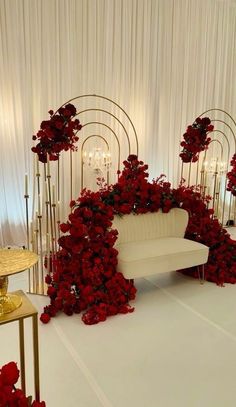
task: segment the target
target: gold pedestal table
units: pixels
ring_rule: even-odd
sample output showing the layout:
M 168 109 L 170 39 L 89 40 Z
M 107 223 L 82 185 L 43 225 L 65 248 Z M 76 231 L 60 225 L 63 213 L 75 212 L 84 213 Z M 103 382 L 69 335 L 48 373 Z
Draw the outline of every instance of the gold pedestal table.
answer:
M 18 321 L 19 323 L 20 366 L 21 368 L 21 388 L 26 395 L 25 372 L 25 360 L 24 327 L 24 318 L 32 317 L 33 350 L 34 358 L 34 375 L 35 397 L 36 401 L 40 401 L 39 372 L 39 360 L 38 337 L 38 312 L 29 299 L 21 290 L 11 293 L 7 293 L 8 283 L 8 277 L 12 275 L 28 269 L 38 262 L 38 257 L 36 254 L 28 250 L 24 250 L 20 249 L 16 250 L 10 249 L 0 249 L 0 325 L 6 324 L 11 322 Z

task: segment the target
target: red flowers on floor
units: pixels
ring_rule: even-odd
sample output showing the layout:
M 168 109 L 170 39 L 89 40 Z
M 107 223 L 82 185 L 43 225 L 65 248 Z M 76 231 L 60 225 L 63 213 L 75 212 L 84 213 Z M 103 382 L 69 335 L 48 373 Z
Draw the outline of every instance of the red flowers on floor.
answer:
M 15 362 L 10 362 L 3 366 L 0 370 L 0 407 L 47 407 L 44 401 L 41 402 L 35 401 L 31 404 L 30 399 L 26 397 L 22 390 L 15 387 L 15 385 L 19 378 L 20 373 Z

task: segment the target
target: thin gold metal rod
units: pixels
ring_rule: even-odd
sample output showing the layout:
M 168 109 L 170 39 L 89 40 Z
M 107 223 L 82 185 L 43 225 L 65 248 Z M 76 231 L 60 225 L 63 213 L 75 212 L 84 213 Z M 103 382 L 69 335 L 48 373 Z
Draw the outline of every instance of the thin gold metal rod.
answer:
M 215 212 L 217 219 L 219 216 L 218 217 L 219 213 L 219 192 L 216 192 L 216 199 L 217 203 Z
M 37 215 L 36 219 L 36 223 L 35 236 L 36 247 L 35 251 L 38 255 L 39 253 L 39 219 Z M 39 291 L 39 267 L 38 262 L 35 266 L 35 293 L 38 293 Z
M 181 176 L 180 178 L 182 181 L 183 177 L 183 162 L 182 160 L 181 167 Z
M 54 260 L 54 244 L 53 227 L 53 223 L 52 206 L 52 202 L 51 189 L 50 178 L 51 180 L 50 169 L 50 164 L 48 160 L 48 170 L 47 175 L 48 185 L 48 189 L 49 207 L 49 216 L 50 226 L 51 236 L 51 240 L 52 246 L 51 244 L 52 252 L 52 257 Z
M 228 221 L 232 220 L 231 219 L 231 214 L 232 200 L 232 195 L 230 192 L 230 199 L 228 213 Z M 229 221 L 229 225 L 230 227 L 230 223 Z
M 83 155 L 83 151 L 81 147 L 81 158 L 80 156 L 81 164 L 81 182 L 80 180 L 81 186 L 81 190 L 83 190 L 84 178 L 84 164 Z
M 57 177 L 57 200 L 60 201 L 60 158 L 58 158 L 57 171 L 58 172 Z
M 196 185 L 198 185 L 198 180 L 199 166 L 199 159 L 197 162 L 196 178 Z
M 219 122 L 224 124 L 224 126 L 228 127 L 234 140 L 235 148 L 236 151 L 236 137 L 233 130 L 229 124 L 222 120 L 217 119 L 213 119 L 213 120 L 210 121 L 213 122 Z
M 38 216 L 39 226 L 39 237 L 40 255 L 40 265 L 41 283 L 41 289 L 40 291 L 42 292 L 44 284 L 44 270 L 43 257 L 43 253 L 42 236 L 42 215 Z
M 48 232 L 46 235 L 46 243 L 47 259 L 47 273 L 49 274 L 51 273 L 50 260 L 50 235 Z
M 72 183 L 73 175 L 73 167 L 72 156 L 72 152 L 70 149 L 70 199 L 72 202 L 73 196 L 73 181 Z
M 204 284 L 205 278 L 205 266 L 203 263 L 201 267 L 202 269 L 202 280 L 201 284 Z
M 47 179 L 46 174 L 47 176 L 46 169 L 46 163 L 44 163 L 43 171 L 44 175 L 44 181 L 45 183 Z
M 77 115 L 81 115 L 83 113 L 90 111 L 98 111 L 106 113 L 116 119 L 122 127 L 126 135 L 127 140 L 128 144 L 128 150 L 130 153 L 131 149 L 131 148 L 129 136 L 127 131 L 122 122 L 113 114 L 108 111 L 107 111 L 103 109 L 93 108 L 89 108 L 91 109 L 87 109 L 80 111 L 79 111 Z M 84 125 L 83 126 L 84 128 Z
M 210 109 L 202 113 L 199 117 L 200 117 L 207 113 L 215 111 L 219 111 L 222 112 L 231 119 L 234 125 L 236 126 L 236 122 L 231 115 L 227 112 L 221 109 L 215 108 L 211 108 L 213 109 Z M 223 123 L 230 128 L 232 134 L 233 134 L 235 145 L 235 151 L 236 149 L 236 138 L 233 131 L 229 125 L 223 121 L 221 120 L 213 120 L 215 121 L 219 121 Z
M 218 172 L 217 169 L 217 161 L 216 164 L 214 175 L 214 179 L 213 194 L 213 209 L 215 212 L 215 207 L 216 191 L 216 185 Z
M 54 234 L 55 239 L 54 242 L 54 252 L 56 256 L 57 248 L 57 231 L 56 216 L 56 205 L 54 202 L 52 205 L 53 218 Z
M 220 133 L 224 138 L 226 142 L 228 148 L 227 151 L 227 165 L 226 174 L 228 171 L 229 164 L 230 152 L 230 146 L 229 141 L 227 137 L 223 131 L 219 130 L 213 130 L 212 134 L 213 133 Z M 227 187 L 227 183 L 225 180 L 224 188 L 223 205 L 222 209 L 222 213 L 221 224 L 224 225 L 224 215 L 225 211 L 226 195 Z M 220 145 L 221 143 L 217 140 L 211 140 L 218 142 Z M 219 110 L 221 109 L 217 109 L 215 110 Z
M 116 134 L 112 128 L 104 123 L 96 121 L 92 121 L 92 122 L 85 123 L 83 126 L 83 128 L 89 125 L 98 124 L 103 126 L 109 129 L 114 136 L 116 140 L 118 145 L 120 145 L 119 139 L 118 138 Z M 130 153 L 130 148 L 129 150 L 129 155 Z M 97 137 L 99 137 L 98 135 Z M 102 137 L 101 135 L 100 137 Z
M 26 223 L 27 239 L 27 248 L 29 251 L 29 244 L 30 240 L 29 235 L 29 220 L 28 203 L 29 196 L 27 193 L 25 196 L 24 194 L 25 202 L 26 219 Z M 30 293 L 31 280 L 31 276 L 30 269 L 28 269 L 28 289 Z
M 24 348 L 25 350 L 24 339 L 24 320 L 25 319 L 21 318 L 19 320 L 19 333 L 20 357 L 21 375 L 21 387 L 24 394 L 26 393 L 25 374 L 25 353 Z
M 234 197 L 234 224 L 236 227 L 235 223 L 236 217 L 236 197 Z
M 190 181 L 191 169 L 191 160 L 189 164 L 189 168 L 188 181 L 188 187 L 190 185 Z
M 236 123 L 232 116 L 227 112 L 224 110 L 217 108 L 213 108 L 211 109 L 210 109 L 202 113 L 199 117 L 200 117 L 205 114 L 212 111 L 220 111 L 224 113 L 229 117 L 230 117 L 233 122 L 235 125 L 236 127 Z
M 79 99 L 89 97 L 102 98 L 100 99 L 106 100 L 118 107 L 125 115 L 130 123 L 132 127 L 134 134 L 136 143 L 137 151 L 137 157 L 139 154 L 139 149 L 137 133 L 133 123 L 130 118 L 126 111 L 119 105 L 111 99 L 100 95 L 92 94 L 84 94 L 71 99 L 64 103 L 54 114 L 55 115 L 58 111 L 60 108 L 73 101 L 77 99 Z
M 30 238 L 31 250 L 34 251 L 34 233 L 33 218 L 30 224 Z M 32 291 L 32 283 L 31 274 L 32 274 L 30 269 L 28 269 L 28 292 L 31 293 Z M 33 271 L 34 269 L 35 265 L 34 267 L 33 265 Z
M 26 222 L 27 238 L 27 249 L 29 249 L 29 219 L 28 204 L 29 195 L 27 194 L 28 195 L 24 195 L 25 201 L 26 218 Z
M 46 204 L 46 247 L 47 265 L 47 273 L 50 274 L 50 249 L 49 226 L 49 202 L 47 199 Z
M 205 169 L 206 155 L 206 151 L 205 151 L 203 160 L 202 161 L 201 171 L 199 172 L 201 172 L 200 187 L 200 193 L 202 189 L 203 191 L 204 189 L 204 185 L 205 173 Z
M 34 314 L 32 318 L 33 318 L 33 322 L 32 326 L 33 330 L 33 342 L 34 362 L 34 375 L 35 393 L 35 399 L 36 401 L 40 401 L 40 385 L 39 366 L 39 355 L 38 336 L 38 314 Z

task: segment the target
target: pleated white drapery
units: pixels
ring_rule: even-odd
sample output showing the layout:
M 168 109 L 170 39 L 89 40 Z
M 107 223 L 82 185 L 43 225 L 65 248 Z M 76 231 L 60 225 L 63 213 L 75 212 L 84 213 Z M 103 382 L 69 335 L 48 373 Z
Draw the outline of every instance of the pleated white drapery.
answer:
M 140 147 L 140 158 L 149 164 L 151 178 L 164 172 L 170 181 L 177 182 L 179 178 L 179 142 L 187 124 L 191 123 L 196 116 L 209 108 L 216 107 L 223 109 L 234 115 L 236 110 L 236 98 L 234 82 L 236 75 L 236 52 L 235 39 L 236 17 L 236 1 L 216 0 L 0 0 L 0 223 L 0 245 L 13 244 L 24 244 L 26 239 L 24 209 L 24 173 L 32 180 L 33 155 L 31 151 L 33 133 L 39 129 L 41 121 L 47 119 L 49 108 L 56 109 L 68 99 L 84 93 L 95 93 L 109 97 L 121 105 L 127 112 L 134 123 L 138 134 Z

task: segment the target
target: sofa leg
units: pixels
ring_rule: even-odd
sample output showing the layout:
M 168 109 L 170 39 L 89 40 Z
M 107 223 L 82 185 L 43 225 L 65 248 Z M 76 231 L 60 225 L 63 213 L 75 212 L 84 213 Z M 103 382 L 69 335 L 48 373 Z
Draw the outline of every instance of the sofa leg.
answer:
M 204 268 L 204 264 L 199 266 L 198 267 L 198 276 L 200 284 L 204 284 L 205 276 Z

